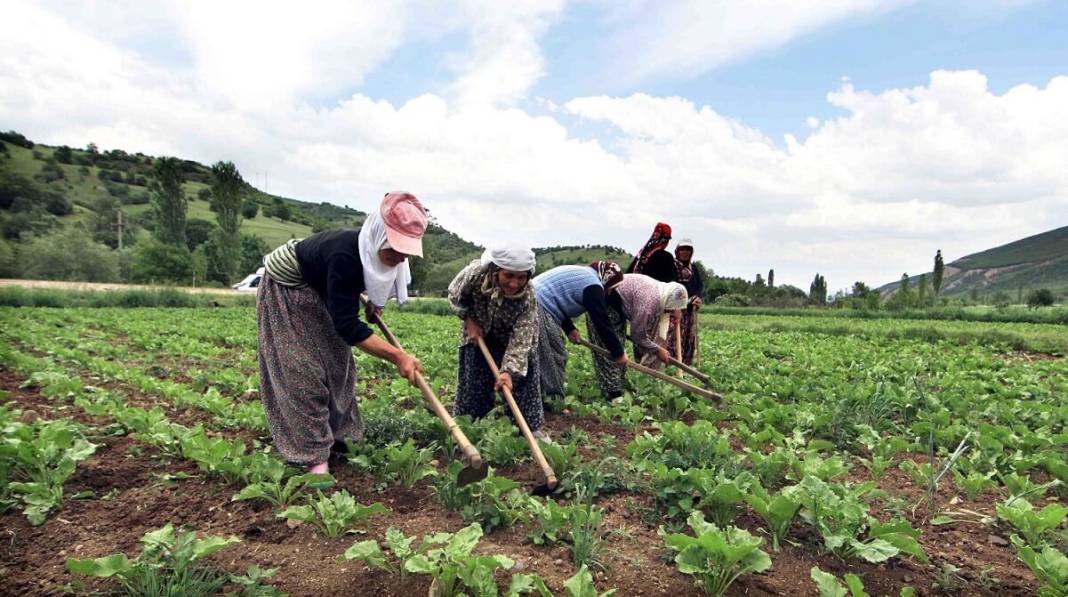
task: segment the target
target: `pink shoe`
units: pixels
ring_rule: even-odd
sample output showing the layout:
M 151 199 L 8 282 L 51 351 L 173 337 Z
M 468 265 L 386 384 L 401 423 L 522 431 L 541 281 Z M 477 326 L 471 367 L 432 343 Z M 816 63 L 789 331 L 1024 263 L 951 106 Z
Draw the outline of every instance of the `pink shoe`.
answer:
M 329 470 L 328 463 L 324 461 L 320 463 L 308 466 L 307 472 L 314 474 L 328 474 Z

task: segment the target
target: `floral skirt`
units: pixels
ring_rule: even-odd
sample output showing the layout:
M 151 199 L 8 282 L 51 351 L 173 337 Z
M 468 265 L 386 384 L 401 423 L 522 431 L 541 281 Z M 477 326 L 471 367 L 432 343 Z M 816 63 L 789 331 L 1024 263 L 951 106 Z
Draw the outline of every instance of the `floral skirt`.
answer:
M 260 369 L 260 393 L 275 448 L 286 461 L 300 466 L 326 461 L 335 441 L 363 438 L 363 427 L 355 397 L 356 367 L 351 348 L 336 331 L 325 303 L 316 291 L 309 287 L 296 288 L 279 284 L 268 275 L 264 276 L 257 294 L 258 354 Z

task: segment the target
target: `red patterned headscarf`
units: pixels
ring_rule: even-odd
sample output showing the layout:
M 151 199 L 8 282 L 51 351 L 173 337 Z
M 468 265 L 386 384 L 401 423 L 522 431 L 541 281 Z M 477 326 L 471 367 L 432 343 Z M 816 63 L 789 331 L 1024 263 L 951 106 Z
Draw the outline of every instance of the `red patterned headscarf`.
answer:
M 641 273 L 650 256 L 656 252 L 666 248 L 671 238 L 671 228 L 667 223 L 657 223 L 651 236 L 645 245 L 631 263 L 627 270 L 627 273 Z
M 610 291 L 617 285 L 623 281 L 623 273 L 620 267 L 616 263 L 609 261 L 594 261 L 589 266 L 595 270 L 604 287 L 606 292 Z

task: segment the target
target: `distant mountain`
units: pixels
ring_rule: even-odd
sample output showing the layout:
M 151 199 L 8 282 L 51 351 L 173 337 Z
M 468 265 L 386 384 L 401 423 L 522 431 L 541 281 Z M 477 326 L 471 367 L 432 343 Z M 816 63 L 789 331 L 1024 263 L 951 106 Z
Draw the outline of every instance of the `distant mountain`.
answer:
M 36 143 L 15 132 L 0 133 L 0 225 L 7 240 L 17 244 L 29 231 L 22 223 L 40 224 L 42 233 L 51 226 L 89 225 L 103 202 L 119 203 L 123 212 L 125 234 L 147 237 L 153 218 L 148 189 L 156 157 L 114 149 L 56 147 Z M 313 203 L 267 193 L 248 183 L 245 203 L 256 204 L 256 216 L 241 221 L 241 234 L 260 236 L 271 249 L 291 238 L 305 237 L 320 229 L 360 226 L 366 217 L 364 212 L 323 202 Z M 428 293 L 441 293 L 462 267 L 480 255 L 483 249 L 440 226 L 432 219 L 424 240 L 425 261 L 412 264 L 418 289 Z M 205 226 L 216 221 L 210 206 L 210 167 L 193 161 L 183 160 L 184 191 L 189 203 L 187 218 L 190 223 L 200 219 Z M 619 248 L 596 245 L 536 248 L 540 271 L 556 265 L 589 262 L 599 259 L 613 259 L 626 267 L 631 255 Z
M 1068 290 L 1068 225 L 966 256 L 946 264 L 941 292 L 941 296 L 960 296 L 969 294 L 975 289 L 984 294 L 994 292 L 1003 291 L 1014 297 L 1022 288 L 1025 292 L 1032 289 L 1045 288 L 1058 292 Z M 878 289 L 885 294 L 894 293 L 900 286 L 900 280 L 886 284 Z M 909 279 L 914 288 L 918 275 Z M 927 279 L 931 281 L 932 273 L 927 271 Z

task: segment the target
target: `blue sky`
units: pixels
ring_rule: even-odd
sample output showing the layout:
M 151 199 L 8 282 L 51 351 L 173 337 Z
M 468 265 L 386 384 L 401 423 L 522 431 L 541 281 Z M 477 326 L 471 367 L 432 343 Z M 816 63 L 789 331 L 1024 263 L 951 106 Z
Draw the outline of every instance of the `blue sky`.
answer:
M 805 288 L 818 271 L 834 290 L 860 280 L 877 285 L 927 268 L 936 249 L 952 259 L 1063 225 L 1068 203 L 1068 2 L 1031 0 L 808 0 L 799 2 L 706 0 L 461 1 L 389 0 L 367 3 L 326 0 L 307 6 L 274 0 L 203 3 L 174 0 L 93 2 L 11 0 L 0 23 L 0 125 L 46 143 L 114 147 L 203 161 L 232 160 L 254 182 L 269 174 L 271 192 L 369 209 L 386 190 L 406 189 L 420 196 L 444 226 L 481 245 L 515 239 L 535 246 L 596 243 L 638 249 L 657 220 L 697 243 L 697 257 L 720 273 L 748 277 L 774 267 L 778 280 Z

